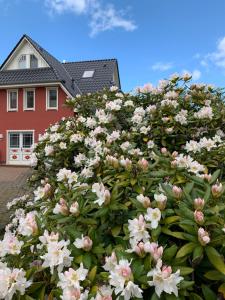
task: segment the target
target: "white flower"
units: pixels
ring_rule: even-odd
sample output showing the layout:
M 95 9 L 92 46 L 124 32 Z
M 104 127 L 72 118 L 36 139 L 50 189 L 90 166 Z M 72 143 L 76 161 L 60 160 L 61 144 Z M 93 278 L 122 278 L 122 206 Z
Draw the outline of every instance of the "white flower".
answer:
M 45 268 L 50 267 L 51 272 L 53 275 L 54 267 L 58 265 L 58 272 L 61 272 L 64 266 L 68 267 L 71 265 L 72 257 L 70 257 L 71 252 L 67 249 L 67 246 L 71 243 L 68 241 L 62 240 L 58 242 L 57 241 L 53 242 L 49 242 L 47 245 L 47 253 L 42 256 L 40 256 L 44 261 L 42 265 Z
M 150 131 L 151 127 L 150 126 L 146 127 L 147 126 L 142 126 L 140 129 L 140 133 L 146 134 Z
M 95 119 L 90 117 L 89 116 L 86 120 L 85 126 L 91 129 L 95 127 L 97 123 Z
M 4 257 L 7 254 L 16 255 L 20 254 L 21 248 L 22 247 L 24 243 L 23 241 L 19 241 L 17 237 L 11 232 L 10 231 L 6 231 L 4 235 L 4 237 L 2 241 L 0 241 L 0 257 Z
M 69 270 L 64 272 L 65 273 L 59 273 L 59 281 L 57 285 L 58 286 L 63 290 L 69 288 L 73 288 L 80 289 L 80 281 L 86 280 L 85 279 L 88 273 L 88 270 L 84 268 L 82 263 L 81 263 L 79 268 L 76 270 L 69 268 Z
M 35 152 L 34 151 L 31 155 L 30 162 L 30 166 L 33 167 L 37 166 L 38 160 L 38 159 Z
M 62 139 L 62 135 L 59 133 L 53 133 L 55 134 L 51 134 L 49 138 L 50 138 L 50 142 L 54 143 Z
M 203 119 L 207 118 L 211 120 L 212 120 L 212 119 L 214 115 L 211 107 L 209 106 L 203 106 L 199 111 L 194 113 L 194 117 L 199 119 Z
M 76 182 L 77 182 L 78 177 L 76 173 L 71 171 L 72 170 L 69 170 L 65 168 L 62 169 L 61 168 L 57 174 L 56 173 L 57 181 L 61 182 L 64 181 L 68 181 L 68 185 L 69 184 Z
M 110 286 L 111 285 L 115 287 L 115 293 L 116 295 L 124 290 L 124 288 L 125 282 L 129 281 L 131 279 L 132 275 L 132 271 L 130 267 L 130 262 L 127 262 L 129 261 L 125 259 L 121 259 L 117 265 L 116 265 L 114 270 L 110 272 L 109 279 Z
M 155 141 L 149 140 L 147 144 L 147 146 L 149 149 L 153 149 L 155 145 L 154 142 Z
M 117 258 L 114 252 L 112 252 L 111 256 L 107 257 L 105 257 L 105 265 L 103 265 L 104 270 L 109 271 L 111 272 L 112 270 L 113 272 L 117 264 Z
M 86 154 L 80 153 L 76 156 L 74 156 L 74 161 L 76 166 L 81 166 L 86 159 L 87 161 L 87 157 L 84 155 Z
M 70 142 L 76 143 L 84 141 L 83 140 L 83 136 L 82 135 L 78 133 L 79 134 L 74 134 L 70 136 Z
M 125 142 L 120 145 L 120 147 L 123 151 L 127 151 L 131 146 L 130 142 L 127 141 Z
M 148 282 L 150 286 L 155 286 L 155 291 L 159 298 L 160 296 L 163 291 L 169 294 L 170 294 L 174 293 L 177 298 L 178 296 L 178 291 L 177 284 L 179 284 L 183 279 L 184 278 L 180 276 L 179 277 L 180 273 L 179 269 L 176 273 L 172 273 L 172 271 L 171 267 L 162 267 L 162 261 L 159 259 L 155 268 L 146 275 L 153 277 L 152 281 Z
M 105 203 L 106 205 L 110 200 L 110 193 L 108 189 L 106 189 L 104 185 L 102 184 L 104 183 L 94 183 L 92 186 L 92 192 L 97 194 L 98 199 L 93 202 L 96 203 L 100 206 L 101 206 Z
M 124 300 L 128 300 L 134 297 L 135 298 L 143 298 L 142 296 L 142 292 L 143 292 L 139 287 L 139 286 L 135 284 L 131 281 L 129 281 L 121 294 L 121 296 L 124 296 Z
M 146 221 L 150 221 L 151 223 L 151 228 L 154 229 L 158 227 L 158 224 L 161 218 L 161 211 L 157 208 L 148 208 L 147 210 L 147 214 L 145 216 Z
M 110 110 L 111 111 L 119 111 L 121 109 L 122 101 L 121 99 L 115 99 L 117 100 L 107 102 L 106 105 L 106 109 Z
M 61 297 L 62 300 L 87 300 L 88 298 L 89 291 L 87 290 L 85 290 L 82 294 L 81 287 L 80 289 L 74 288 L 70 287 L 72 288 L 69 288 L 63 289 L 63 293 Z
M 31 285 L 31 281 L 27 281 L 25 275 L 26 274 L 23 269 L 11 269 L 6 266 L 7 265 L 1 264 L 0 265 L 0 299 L 10 300 L 12 299 L 14 294 L 18 291 L 20 295 L 24 295 L 26 288 L 27 288 Z
M 132 220 L 128 220 L 129 225 L 128 226 L 129 231 L 130 233 L 130 237 L 136 242 L 138 242 L 142 240 L 143 242 L 147 242 L 149 240 L 150 236 L 146 229 L 149 228 L 144 219 L 143 215 L 140 215 L 139 217 Z
M 84 249 L 86 251 L 90 251 L 92 247 L 93 243 L 91 239 L 87 236 L 84 237 L 82 234 L 81 238 L 76 238 L 73 244 L 74 244 L 76 248 L 80 249 Z
M 118 90 L 118 87 L 116 86 L 111 86 L 110 89 L 111 92 L 114 92 Z
M 98 300 L 112 300 L 113 289 L 109 286 L 103 285 L 98 288 L 98 291 L 95 298 L 93 299 Z
M 129 106 L 133 107 L 134 105 L 134 104 L 132 100 L 128 100 L 124 102 L 124 106 L 126 107 Z
M 184 148 L 187 152 L 191 152 L 195 153 L 200 151 L 200 145 L 198 144 L 199 143 L 193 140 L 192 140 L 188 142 L 187 141 L 185 146 Z
M 19 222 L 18 233 L 23 235 L 24 236 L 29 236 L 37 233 L 38 227 L 36 221 L 36 215 L 37 215 L 36 211 L 32 211 L 32 212 L 27 213 L 25 217 L 21 217 L 19 220 Z
M 51 145 L 46 145 L 44 149 L 46 157 L 47 156 L 49 156 L 53 154 L 54 152 L 54 147 Z
M 61 141 L 59 145 L 60 149 L 63 149 L 61 150 L 67 149 L 67 147 L 66 143 L 62 142 Z
M 109 135 L 107 135 L 107 142 L 110 143 L 111 143 L 119 139 L 121 134 L 120 135 L 120 131 L 114 131 Z
M 175 116 L 174 120 L 175 118 L 175 122 L 176 121 L 182 125 L 186 125 L 187 123 L 187 116 L 188 112 L 187 110 L 183 110 L 183 109 Z
M 86 167 L 81 171 L 80 175 L 85 178 L 89 178 L 93 176 L 94 173 L 93 172 L 90 168 L 86 168 Z

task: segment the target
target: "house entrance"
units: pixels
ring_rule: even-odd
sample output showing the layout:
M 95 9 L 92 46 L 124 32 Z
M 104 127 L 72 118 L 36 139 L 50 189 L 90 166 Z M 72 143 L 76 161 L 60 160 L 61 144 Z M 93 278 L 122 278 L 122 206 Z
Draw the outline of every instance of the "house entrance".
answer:
M 34 132 L 32 131 L 9 131 L 8 134 L 8 164 L 13 165 L 29 165 L 30 163 L 31 156 L 32 150 L 31 148 L 34 142 Z

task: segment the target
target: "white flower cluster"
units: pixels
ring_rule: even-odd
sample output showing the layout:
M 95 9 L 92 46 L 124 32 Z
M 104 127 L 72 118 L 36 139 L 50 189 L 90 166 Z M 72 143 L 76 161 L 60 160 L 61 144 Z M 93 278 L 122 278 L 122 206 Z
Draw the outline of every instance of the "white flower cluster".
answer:
M 5 264 L 0 263 L 0 299 L 9 300 L 11 300 L 16 292 L 18 291 L 21 295 L 24 295 L 26 289 L 30 286 L 32 282 L 31 281 L 27 281 L 25 275 L 26 274 L 24 270 L 15 268 L 13 269 L 8 268 Z
M 194 153 L 201 152 L 202 149 L 206 149 L 207 151 L 211 151 L 211 149 L 216 148 L 223 144 L 224 142 L 219 135 L 216 135 L 212 138 L 208 138 L 204 137 L 199 140 L 199 142 L 192 140 L 188 142 L 186 142 L 186 144 L 184 148 L 187 152 L 192 152 Z
M 189 155 L 188 155 L 181 154 L 177 155 L 172 163 L 173 166 L 177 166 L 178 167 L 187 169 L 188 171 L 195 174 L 199 176 L 201 175 L 201 173 L 205 171 L 205 167 L 197 162 L 198 161 L 193 160 Z
M 206 106 L 202 107 L 199 111 L 194 113 L 194 117 L 200 119 L 208 119 L 212 120 L 212 119 L 214 115 L 211 107 L 209 106 Z

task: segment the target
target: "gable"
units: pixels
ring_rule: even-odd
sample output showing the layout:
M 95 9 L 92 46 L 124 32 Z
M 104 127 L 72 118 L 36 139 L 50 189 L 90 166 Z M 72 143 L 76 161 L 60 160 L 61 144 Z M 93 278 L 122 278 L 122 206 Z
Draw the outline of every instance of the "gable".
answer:
M 38 61 L 38 68 L 49 67 L 49 66 L 47 63 L 33 46 L 25 37 L 16 48 L 10 56 L 3 67 L 2 70 L 15 70 L 20 69 L 19 66 L 19 61 L 22 55 L 25 55 L 26 59 L 25 63 L 26 65 L 25 69 L 26 68 L 30 68 L 30 55 L 34 54 Z

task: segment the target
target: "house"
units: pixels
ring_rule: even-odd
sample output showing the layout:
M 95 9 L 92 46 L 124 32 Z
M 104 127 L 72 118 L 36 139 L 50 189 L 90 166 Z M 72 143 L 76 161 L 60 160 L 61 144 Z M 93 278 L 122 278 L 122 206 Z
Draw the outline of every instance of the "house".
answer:
M 4 61 L 0 68 L 0 164 L 19 165 L 28 165 L 30 160 L 31 150 L 32 144 L 37 142 L 39 137 L 49 125 L 58 121 L 63 117 L 71 116 L 74 113 L 68 108 L 64 104 L 67 97 L 74 97 L 78 94 L 92 93 L 114 85 L 120 86 L 118 64 L 116 59 L 110 59 L 62 63 L 44 49 L 27 35 L 23 35 L 15 47 Z

